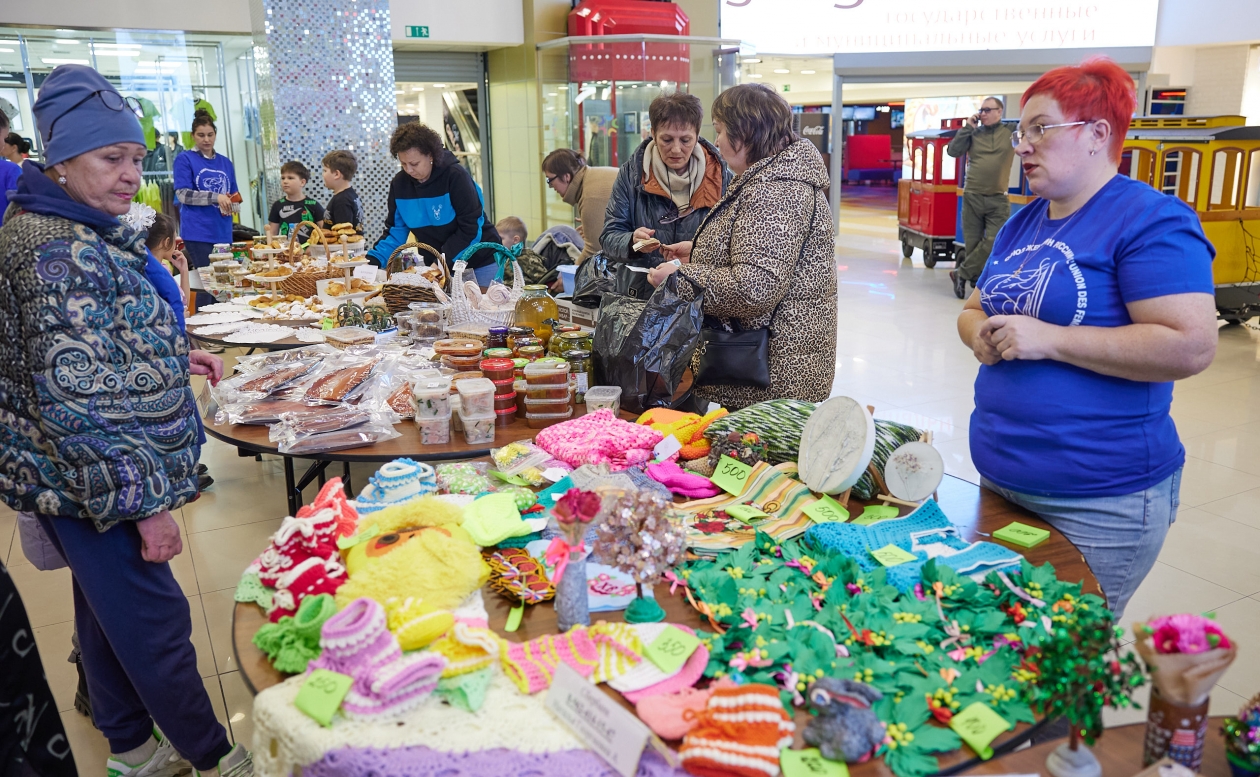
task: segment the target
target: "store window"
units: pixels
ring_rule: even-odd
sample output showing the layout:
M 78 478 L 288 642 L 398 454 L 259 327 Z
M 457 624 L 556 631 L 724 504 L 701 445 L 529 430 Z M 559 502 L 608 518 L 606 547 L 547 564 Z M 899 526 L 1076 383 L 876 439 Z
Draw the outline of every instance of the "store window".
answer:
M 1250 152 L 1246 187 L 1243 204 L 1245 208 L 1260 208 L 1260 148 Z
M 30 29 L 0 26 L 0 106 L 10 117 L 13 131 L 32 141 L 32 159 L 41 160 L 43 148 L 31 108 L 46 77 L 60 64 L 79 64 L 94 67 L 125 96 L 138 98 L 143 111 L 141 119 L 149 150 L 144 162 L 144 185 L 138 198 L 178 220 L 172 174 L 174 157 L 192 146 L 190 130 L 195 109 L 206 109 L 214 116 L 217 127 L 216 153 L 226 154 L 233 162 L 244 202 L 240 218 L 242 224 L 259 230 L 265 210 L 261 188 L 261 143 L 250 36 L 202 36 L 173 32 L 138 30 L 108 30 Z
M 1198 188 L 1201 152 L 1190 149 L 1171 149 L 1165 151 L 1163 157 L 1161 187 L 1161 192 L 1177 197 L 1192 207 L 1196 207 Z
M 1242 179 L 1243 150 L 1234 148 L 1217 150 L 1213 155 L 1212 174 L 1208 206 L 1208 210 L 1239 210 L 1239 191 Z

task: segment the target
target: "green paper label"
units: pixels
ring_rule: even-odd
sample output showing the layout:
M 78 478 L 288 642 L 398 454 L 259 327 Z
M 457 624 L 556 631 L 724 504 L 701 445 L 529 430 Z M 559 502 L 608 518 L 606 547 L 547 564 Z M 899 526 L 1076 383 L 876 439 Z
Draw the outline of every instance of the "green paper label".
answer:
M 671 625 L 665 628 L 659 636 L 646 646 L 645 656 L 665 673 L 671 675 L 679 670 L 700 644 L 698 638 Z
M 869 525 L 878 521 L 890 518 L 896 518 L 899 513 L 898 507 L 887 505 L 871 505 L 864 508 L 862 514 L 852 521 L 857 525 Z
M 848 520 L 850 516 L 849 511 L 829 496 L 823 495 L 818 500 L 807 505 L 803 508 L 803 512 L 816 523 L 844 522 Z
M 871 555 L 882 565 L 886 567 L 896 566 L 916 559 L 915 555 L 904 550 L 894 544 L 890 544 L 877 550 L 872 550 Z
M 531 484 L 523 478 L 517 475 L 509 475 L 497 470 L 492 470 L 489 474 L 503 481 L 513 485 L 529 487 Z
M 295 707 L 325 727 L 330 727 L 332 718 L 353 683 L 353 677 L 323 669 L 317 669 L 307 678 L 294 701 Z
M 505 626 L 505 631 L 510 633 L 518 630 L 522 620 L 524 609 L 523 603 L 512 608 L 509 613 Z
M 989 706 L 982 702 L 975 702 L 951 718 L 949 725 L 983 760 L 987 760 L 993 756 L 993 752 L 989 745 L 997 736 L 1011 728 L 1010 724 Z
M 353 535 L 339 537 L 336 542 L 338 549 L 343 550 L 347 550 L 371 539 L 379 534 L 380 530 L 379 527 L 374 526 L 365 532 Z
M 1030 526 L 1019 522 L 1012 523 L 994 532 L 992 537 L 1027 548 L 1033 547 L 1049 539 L 1050 535 L 1049 531 Z
M 759 518 L 769 518 L 769 514 L 751 505 L 740 504 L 727 507 L 725 511 L 729 516 L 744 523 L 748 523 Z
M 735 496 L 740 496 L 747 485 L 752 470 L 749 466 L 727 456 L 721 456 L 711 480 L 718 487 Z
M 780 761 L 783 777 L 848 777 L 849 773 L 847 766 L 844 762 L 832 761 L 822 757 L 817 747 L 801 750 L 793 750 L 785 748 L 780 753 Z

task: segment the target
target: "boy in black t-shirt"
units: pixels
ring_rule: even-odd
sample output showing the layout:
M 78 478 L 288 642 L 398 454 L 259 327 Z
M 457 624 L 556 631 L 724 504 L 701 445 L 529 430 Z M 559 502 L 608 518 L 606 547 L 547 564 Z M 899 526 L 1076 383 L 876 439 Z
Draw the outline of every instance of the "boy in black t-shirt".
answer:
M 300 222 L 320 223 L 325 217 L 324 208 L 315 200 L 306 196 L 304 190 L 310 176 L 309 171 L 300 161 L 290 161 L 281 166 L 281 189 L 285 197 L 273 203 L 268 217 L 267 232 L 269 236 L 287 236 Z
M 329 227 L 350 223 L 359 234 L 363 234 L 364 226 L 363 210 L 359 196 L 350 183 L 357 171 L 357 159 L 351 152 L 344 150 L 336 150 L 327 154 L 322 160 L 324 185 L 334 192 L 327 206 L 325 224 Z

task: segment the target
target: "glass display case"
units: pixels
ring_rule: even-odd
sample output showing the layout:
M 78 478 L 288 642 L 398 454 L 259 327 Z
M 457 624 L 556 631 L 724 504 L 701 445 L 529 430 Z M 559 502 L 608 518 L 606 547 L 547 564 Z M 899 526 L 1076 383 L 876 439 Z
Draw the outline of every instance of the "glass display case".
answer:
M 713 140 L 709 109 L 715 95 L 739 82 L 739 40 L 638 34 L 563 38 L 537 46 L 542 111 L 543 155 L 563 147 L 578 150 L 591 166 L 619 167 L 631 157 L 641 142 L 652 135 L 648 107 L 655 97 L 678 90 L 696 94 L 706 109 L 702 135 Z M 546 226 L 574 223 L 573 209 L 547 187 L 544 193 Z

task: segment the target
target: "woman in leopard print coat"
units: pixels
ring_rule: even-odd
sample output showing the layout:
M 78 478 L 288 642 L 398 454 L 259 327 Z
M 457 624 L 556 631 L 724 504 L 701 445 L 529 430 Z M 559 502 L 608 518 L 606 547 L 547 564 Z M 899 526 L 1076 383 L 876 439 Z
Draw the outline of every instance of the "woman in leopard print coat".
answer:
M 694 240 L 665 247 L 667 257 L 683 260 L 681 267 L 665 263 L 651 272 L 648 280 L 656 286 L 675 270 L 688 282 L 679 283 L 679 293 L 687 299 L 694 295 L 693 283 L 704 291 L 703 313 L 727 326 L 736 321 L 744 330 L 770 326 L 769 353 L 770 386 L 696 385 L 695 394 L 732 410 L 779 397 L 821 402 L 829 396 L 834 377 L 837 327 L 837 282 L 831 212 L 823 190 L 830 182 L 820 154 L 810 141 L 798 138 L 792 130 L 790 105 L 774 92 L 758 83 L 737 86 L 719 95 L 712 110 L 718 149 L 737 176 L 697 231 Z

